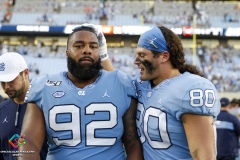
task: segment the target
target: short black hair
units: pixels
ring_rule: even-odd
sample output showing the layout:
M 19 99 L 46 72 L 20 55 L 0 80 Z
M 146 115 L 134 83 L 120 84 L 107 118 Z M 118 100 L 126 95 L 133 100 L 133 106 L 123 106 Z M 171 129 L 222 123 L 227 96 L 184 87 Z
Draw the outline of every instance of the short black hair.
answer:
M 233 104 L 238 104 L 240 102 L 235 98 L 233 98 L 230 103 Z
M 74 33 L 75 33 L 79 31 L 88 31 L 93 33 L 97 36 L 95 29 L 91 27 L 83 26 L 77 26 L 79 27 L 75 27 L 72 31 L 74 31 L 68 36 L 67 43 L 67 50 L 68 48 L 68 47 L 70 39 Z

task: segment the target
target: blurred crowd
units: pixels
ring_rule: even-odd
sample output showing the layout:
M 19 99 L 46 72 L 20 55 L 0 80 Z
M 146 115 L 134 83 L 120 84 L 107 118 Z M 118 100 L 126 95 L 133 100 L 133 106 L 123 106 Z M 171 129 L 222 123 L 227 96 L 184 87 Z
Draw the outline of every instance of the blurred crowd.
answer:
M 82 15 L 86 18 L 83 19 L 79 18 L 73 18 L 69 15 L 69 19 L 65 23 L 64 25 L 69 24 L 78 24 L 87 22 L 91 22 L 91 20 L 99 20 L 104 19 L 109 20 L 106 24 L 113 25 L 111 21 L 117 18 L 117 21 L 121 21 L 117 15 L 127 15 L 131 18 L 134 19 L 138 18 L 139 24 L 145 24 L 150 25 L 155 24 L 160 25 L 164 24 L 165 26 L 178 27 L 191 26 L 193 23 L 193 15 L 196 15 L 196 23 L 198 27 L 212 27 L 214 23 L 212 19 L 214 17 L 221 17 L 221 23 L 239 23 L 240 8 L 238 3 L 231 2 L 235 5 L 225 7 L 219 3 L 214 1 L 210 4 L 213 8 L 215 3 L 222 7 L 218 9 L 220 9 L 224 11 L 222 12 L 219 10 L 219 13 L 214 10 L 207 8 L 208 4 L 200 3 L 196 0 L 191 1 L 186 3 L 186 7 L 180 3 L 176 1 L 164 1 L 160 0 L 150 1 L 147 4 L 147 1 L 140 3 L 135 3 L 131 1 L 108 1 L 104 0 L 94 1 L 81 1 L 47 0 L 43 0 L 39 1 L 38 5 L 33 5 L 24 0 L 22 5 L 20 1 L 10 0 L 5 0 L 5 12 L 2 18 L 2 23 L 14 24 L 11 20 L 12 15 L 20 13 L 38 13 L 38 16 L 36 17 L 35 24 L 54 25 L 60 25 L 61 18 L 57 18 L 56 15 L 65 14 L 71 14 Z M 136 6 L 132 6 L 136 4 Z
M 15 4 L 15 0 L 6 0 L 5 5 L 5 11 L 3 15 L 3 17 L 1 17 L 0 18 L 3 18 L 1 19 L 1 23 L 9 23 L 12 15 L 12 11 Z

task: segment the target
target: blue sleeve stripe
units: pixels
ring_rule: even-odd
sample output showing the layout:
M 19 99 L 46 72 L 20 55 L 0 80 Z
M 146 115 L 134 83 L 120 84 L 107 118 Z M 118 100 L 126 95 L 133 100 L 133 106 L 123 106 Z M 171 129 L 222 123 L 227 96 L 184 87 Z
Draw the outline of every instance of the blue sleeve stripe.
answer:
M 218 126 L 217 124 L 217 129 L 225 129 L 234 130 L 234 127 L 232 122 L 222 121 L 221 122 Z

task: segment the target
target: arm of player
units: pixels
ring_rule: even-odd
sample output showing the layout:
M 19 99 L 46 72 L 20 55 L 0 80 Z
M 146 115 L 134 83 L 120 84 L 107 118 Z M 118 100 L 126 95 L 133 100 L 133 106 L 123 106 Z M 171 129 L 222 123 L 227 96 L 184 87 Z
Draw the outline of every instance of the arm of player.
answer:
M 100 29 L 96 29 L 97 31 L 97 36 L 99 40 L 100 43 L 99 44 L 100 48 L 99 46 L 99 53 L 101 61 L 101 64 L 104 70 L 110 71 L 114 71 L 114 68 L 110 59 L 108 55 L 107 45 L 106 40 L 104 35 Z
M 213 126 L 214 120 L 212 116 L 208 116 L 192 114 L 183 114 L 181 117 L 185 131 L 189 146 L 190 152 L 194 160 L 199 160 L 197 159 L 206 160 L 215 160 L 216 158 L 216 146 L 214 126 L 214 124 Z
M 141 160 L 145 159 L 143 157 L 142 145 L 139 137 L 137 133 L 136 119 L 137 105 L 137 100 L 132 98 L 130 106 L 126 113 L 125 113 L 123 118 L 124 128 L 123 141 L 124 145 L 127 155 L 127 160 Z
M 43 114 L 42 110 L 38 107 L 36 103 L 28 103 L 27 109 L 25 114 L 24 117 L 21 133 L 22 136 L 23 134 L 26 138 L 26 143 L 22 145 L 17 149 L 20 151 L 34 151 L 34 153 L 33 154 L 25 153 L 26 154 L 23 153 L 21 157 L 18 158 L 18 160 L 24 160 L 29 159 L 40 160 L 40 154 L 39 154 L 45 138 L 45 123 Z
M 110 59 L 108 57 L 106 60 L 102 61 L 101 60 L 101 64 L 104 70 L 110 71 L 114 71 L 114 68 Z

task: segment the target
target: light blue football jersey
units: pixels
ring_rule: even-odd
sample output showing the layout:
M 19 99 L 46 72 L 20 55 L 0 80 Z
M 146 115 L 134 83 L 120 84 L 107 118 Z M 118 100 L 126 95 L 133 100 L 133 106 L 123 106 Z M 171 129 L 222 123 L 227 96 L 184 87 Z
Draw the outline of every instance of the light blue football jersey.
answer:
M 46 124 L 46 129 L 48 137 L 49 151 L 47 158 L 49 160 L 81 160 L 85 159 L 98 160 L 124 160 L 126 157 L 121 139 L 124 131 L 122 119 L 123 115 L 129 107 L 131 101 L 131 97 L 136 97 L 136 91 L 133 85 L 132 79 L 124 73 L 120 71 L 108 72 L 102 70 L 97 80 L 93 83 L 81 89 L 76 87 L 67 77 L 67 72 L 63 72 L 59 74 L 52 75 L 48 75 L 32 80 L 28 93 L 26 97 L 26 101 L 31 102 L 36 102 L 39 107 L 43 110 Z
M 138 103 L 137 124 L 140 138 L 143 144 L 144 154 L 145 160 L 192 160 L 189 149 L 183 125 L 180 118 L 182 114 L 189 113 L 213 116 L 215 120 L 220 111 L 220 102 L 218 93 L 213 84 L 208 80 L 199 76 L 186 72 L 174 78 L 166 80 L 154 88 L 151 88 L 149 81 L 141 81 L 137 78 L 135 82 L 137 88 L 139 104 Z

